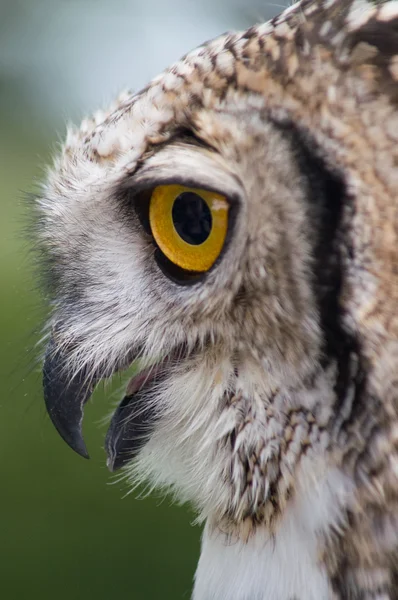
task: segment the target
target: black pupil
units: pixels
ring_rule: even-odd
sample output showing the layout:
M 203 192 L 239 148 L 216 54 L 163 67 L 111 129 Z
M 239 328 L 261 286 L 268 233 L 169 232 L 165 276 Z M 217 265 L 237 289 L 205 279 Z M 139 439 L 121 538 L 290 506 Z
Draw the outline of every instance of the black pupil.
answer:
M 208 206 L 201 196 L 193 192 L 183 192 L 175 199 L 172 210 L 172 217 L 175 229 L 180 237 L 189 244 L 194 245 L 200 245 L 207 239 L 210 234 L 212 225 L 212 216 Z

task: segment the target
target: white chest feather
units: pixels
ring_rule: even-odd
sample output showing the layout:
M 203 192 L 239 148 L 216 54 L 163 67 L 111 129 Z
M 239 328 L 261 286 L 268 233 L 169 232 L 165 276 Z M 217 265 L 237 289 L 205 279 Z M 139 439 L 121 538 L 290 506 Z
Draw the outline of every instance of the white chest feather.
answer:
M 331 469 L 328 474 L 309 489 L 300 492 L 284 515 L 273 537 L 265 529 L 261 529 L 245 543 L 240 541 L 228 542 L 222 532 L 210 533 L 206 527 L 203 538 L 202 552 L 197 571 L 193 599 L 198 600 L 330 600 L 330 591 L 327 574 L 320 560 L 319 552 L 323 534 L 327 534 L 331 527 L 341 524 L 341 506 L 347 499 L 347 485 L 342 476 Z

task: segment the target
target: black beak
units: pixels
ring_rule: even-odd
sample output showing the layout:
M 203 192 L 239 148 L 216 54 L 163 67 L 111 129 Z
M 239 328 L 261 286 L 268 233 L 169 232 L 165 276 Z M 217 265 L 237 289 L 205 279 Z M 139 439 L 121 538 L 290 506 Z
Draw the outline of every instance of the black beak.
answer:
M 82 432 L 83 410 L 86 403 L 92 394 L 96 383 L 92 378 L 88 378 L 84 370 L 80 372 L 71 378 L 66 365 L 67 354 L 62 352 L 56 345 L 52 337 L 47 347 L 43 371 L 43 383 L 45 404 L 49 415 L 55 427 L 63 439 L 72 449 L 85 458 L 89 458 Z
M 63 440 L 76 452 L 85 458 L 89 458 L 82 432 L 82 425 L 85 405 L 91 396 L 98 381 L 127 366 L 134 360 L 135 352 L 112 371 L 104 369 L 102 373 L 98 371 L 95 376 L 83 369 L 76 373 L 70 373 L 68 355 L 70 350 L 61 348 L 52 336 L 47 347 L 43 370 L 43 383 L 45 404 L 50 418 Z M 166 373 L 170 357 L 165 359 L 138 372 L 132 377 L 127 387 L 126 394 L 112 418 L 106 438 L 105 448 L 108 455 L 108 466 L 111 471 L 117 470 L 133 458 L 149 438 L 158 417 L 158 412 L 152 402 L 147 401 L 150 390 L 161 382 Z

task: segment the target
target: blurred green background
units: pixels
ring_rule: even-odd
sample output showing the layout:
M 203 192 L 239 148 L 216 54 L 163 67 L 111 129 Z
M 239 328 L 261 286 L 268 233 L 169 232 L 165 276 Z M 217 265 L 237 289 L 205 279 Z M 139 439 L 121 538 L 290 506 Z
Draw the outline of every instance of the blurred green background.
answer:
M 192 47 L 228 29 L 243 28 L 278 13 L 284 6 L 259 0 L 45 0 L 0 0 L 0 415 L 0 597 L 18 600 L 30 597 L 51 600 L 128 598 L 135 599 L 189 599 L 194 571 L 199 552 L 200 529 L 191 525 L 194 517 L 189 508 L 172 506 L 169 500 L 158 497 L 139 499 L 107 472 L 102 446 L 106 429 L 99 424 L 116 392 L 99 390 L 86 410 L 85 435 L 92 461 L 85 461 L 73 453 L 58 437 L 45 414 L 41 390 L 40 349 L 36 346 L 45 314 L 43 302 L 36 286 L 29 239 L 30 192 L 35 192 L 69 120 L 78 122 L 83 115 L 107 103 L 123 88 L 139 89 L 145 82 Z

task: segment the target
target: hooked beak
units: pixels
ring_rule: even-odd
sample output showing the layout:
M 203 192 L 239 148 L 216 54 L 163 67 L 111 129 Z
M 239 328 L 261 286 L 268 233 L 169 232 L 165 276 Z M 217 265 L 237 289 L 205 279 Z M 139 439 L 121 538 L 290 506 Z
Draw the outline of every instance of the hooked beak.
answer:
M 96 381 L 89 381 L 84 370 L 71 377 L 66 368 L 66 355 L 57 347 L 52 337 L 47 347 L 43 369 L 43 385 L 45 404 L 50 417 L 59 434 L 72 449 L 85 458 L 89 458 L 82 432 L 83 410 L 86 403 L 92 394 L 95 386 Z
M 57 347 L 55 340 L 51 338 L 47 348 L 43 370 L 43 383 L 45 404 L 49 415 L 59 434 L 72 449 L 85 458 L 89 458 L 82 432 L 82 425 L 85 405 L 91 396 L 97 383 L 103 378 L 113 374 L 108 372 L 88 377 L 88 372 L 83 369 L 76 374 L 71 374 L 66 367 L 67 363 L 67 352 Z M 105 448 L 108 456 L 107 465 L 111 471 L 117 470 L 133 458 L 149 438 L 159 414 L 152 401 L 148 401 L 148 394 L 164 376 L 171 357 L 166 358 L 137 373 L 129 382 L 125 395 L 111 420 L 105 442 Z

